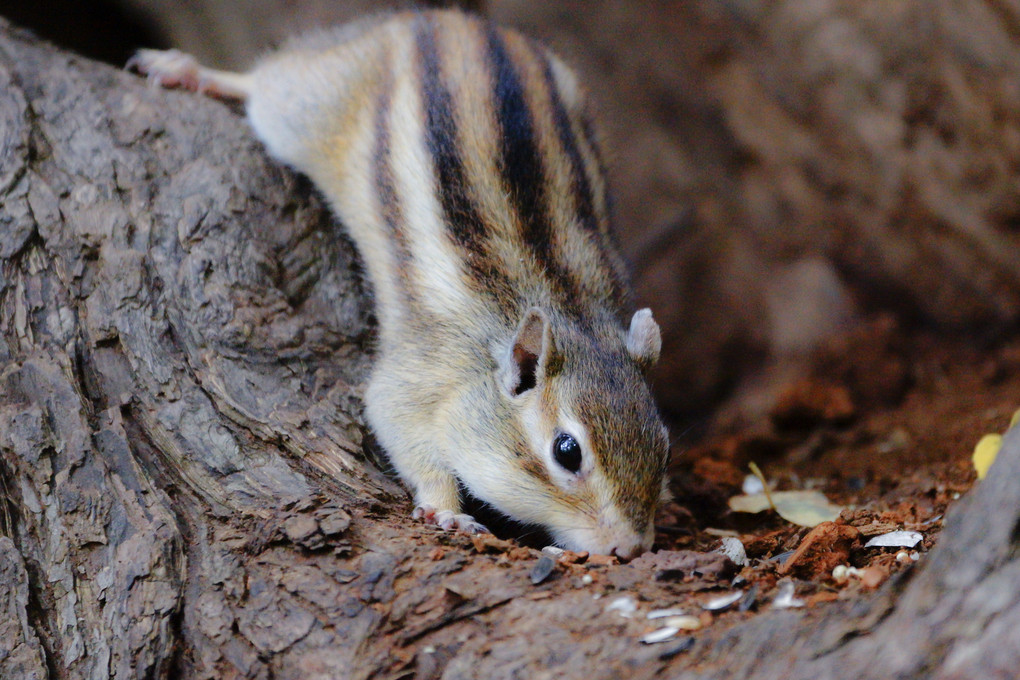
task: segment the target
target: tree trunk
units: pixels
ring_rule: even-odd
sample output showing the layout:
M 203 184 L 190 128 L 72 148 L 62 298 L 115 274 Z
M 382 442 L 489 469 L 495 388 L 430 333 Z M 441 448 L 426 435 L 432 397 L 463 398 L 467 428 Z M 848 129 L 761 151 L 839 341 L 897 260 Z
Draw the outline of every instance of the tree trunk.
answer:
M 642 563 L 577 569 L 561 566 L 539 587 L 527 577 L 538 555 L 495 539 L 468 539 L 409 522 L 406 496 L 366 454 L 358 393 L 371 357 L 372 317 L 353 249 L 307 182 L 273 164 L 230 108 L 187 93 L 156 91 L 134 76 L 61 53 L 0 22 L 0 495 L 0 678 L 249 678 L 752 677 L 756 678 L 1011 677 L 1020 659 L 1010 633 L 1020 622 L 1020 562 L 1015 533 L 1020 509 L 1020 430 L 1012 431 L 991 476 L 955 509 L 939 545 L 917 568 L 872 595 L 808 611 L 764 611 L 735 626 L 660 646 L 637 642 L 647 623 L 604 611 L 608 596 L 628 592 L 649 608 L 692 602 L 683 584 L 655 580 L 655 569 Z

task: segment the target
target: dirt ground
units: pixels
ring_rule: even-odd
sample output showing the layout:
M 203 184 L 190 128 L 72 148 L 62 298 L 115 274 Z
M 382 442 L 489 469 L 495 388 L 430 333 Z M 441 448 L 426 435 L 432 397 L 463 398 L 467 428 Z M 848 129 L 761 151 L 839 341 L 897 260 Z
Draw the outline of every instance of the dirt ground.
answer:
M 663 635 L 661 659 L 684 652 L 704 636 L 718 641 L 732 626 L 774 606 L 783 589 L 792 589 L 793 605 L 822 614 L 827 603 L 857 599 L 922 562 L 938 540 L 945 511 L 977 482 L 971 458 L 976 443 L 984 434 L 1005 431 L 1020 401 L 1020 340 L 992 342 L 979 352 L 971 339 L 946 340 L 923 331 L 903 330 L 891 316 L 880 316 L 820 350 L 810 359 L 811 375 L 777 386 L 778 397 L 763 419 L 719 418 L 691 441 L 676 443 L 670 477 L 674 500 L 663 508 L 657 520 L 656 550 L 620 568 L 614 559 L 567 552 L 542 561 L 534 550 L 487 536 L 473 538 L 474 551 L 495 557 L 493 564 L 530 573 L 533 589 L 519 595 L 525 600 L 555 599 L 582 607 L 589 600 L 573 598 L 571 591 L 602 600 L 603 613 L 615 610 L 626 619 L 625 636 Z M 837 520 L 812 529 L 791 524 L 770 511 L 752 515 L 730 511 L 726 502 L 740 490 L 752 462 L 758 465 L 776 490 L 816 489 L 844 509 Z M 915 547 L 863 547 L 870 537 L 898 530 L 918 531 L 924 538 Z M 747 564 L 740 567 L 718 553 L 723 536 L 737 537 L 747 552 Z M 447 558 L 444 545 L 468 547 L 469 538 L 453 535 L 437 537 L 426 531 L 422 545 L 439 540 L 432 557 L 439 562 Z M 725 607 L 718 600 L 729 593 L 740 598 Z M 740 403 L 723 412 L 741 412 Z
M 948 340 L 920 331 L 903 331 L 890 316 L 882 316 L 824 348 L 813 357 L 810 377 L 787 382 L 765 420 L 752 424 L 716 423 L 697 443 L 676 449 L 671 474 L 676 500 L 664 509 L 657 541 L 659 548 L 707 551 L 717 548 L 721 529 L 741 539 L 751 563 L 740 572 L 765 601 L 772 599 L 777 577 L 794 576 L 797 595 L 810 603 L 850 597 L 862 587 L 876 587 L 896 572 L 913 566 L 938 539 L 945 510 L 977 481 L 971 457 L 976 443 L 984 434 L 1005 431 L 1020 402 L 1020 344 L 1015 339 L 976 350 L 970 339 Z M 815 530 L 792 525 L 771 513 L 752 515 L 730 512 L 726 501 L 739 492 L 750 462 L 758 464 L 777 489 L 819 489 L 831 501 L 845 508 L 836 522 Z M 874 535 L 901 529 L 918 531 L 925 537 L 915 551 L 898 548 L 863 548 L 863 544 Z M 863 575 L 837 584 L 831 570 L 839 563 L 865 570 Z

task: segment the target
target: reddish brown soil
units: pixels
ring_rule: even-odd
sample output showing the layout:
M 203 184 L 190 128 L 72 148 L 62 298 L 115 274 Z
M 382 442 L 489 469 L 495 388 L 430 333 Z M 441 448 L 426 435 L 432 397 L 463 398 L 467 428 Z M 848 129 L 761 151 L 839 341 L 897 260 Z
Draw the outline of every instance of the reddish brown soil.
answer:
M 739 537 L 751 560 L 741 573 L 768 600 L 777 579 L 787 575 L 797 579 L 797 594 L 811 602 L 852 595 L 858 588 L 879 586 L 890 574 L 915 563 L 898 549 L 862 547 L 870 536 L 898 529 L 920 530 L 925 539 L 916 549 L 919 561 L 937 540 L 946 508 L 977 481 L 970 456 L 983 433 L 1003 432 L 1020 403 L 1020 342 L 1014 339 L 978 352 L 972 340 L 948 341 L 920 332 L 904 332 L 888 317 L 880 318 L 825 348 L 813 358 L 810 375 L 784 386 L 766 422 L 740 427 L 715 426 L 707 436 L 677 454 L 671 473 L 676 499 L 662 513 L 657 547 L 707 551 L 719 546 L 719 529 Z M 837 521 L 812 530 L 792 525 L 770 513 L 751 515 L 730 512 L 725 501 L 737 492 L 753 461 L 779 489 L 821 489 L 831 501 L 847 507 Z M 864 569 L 863 574 L 839 585 L 831 576 L 837 563 Z

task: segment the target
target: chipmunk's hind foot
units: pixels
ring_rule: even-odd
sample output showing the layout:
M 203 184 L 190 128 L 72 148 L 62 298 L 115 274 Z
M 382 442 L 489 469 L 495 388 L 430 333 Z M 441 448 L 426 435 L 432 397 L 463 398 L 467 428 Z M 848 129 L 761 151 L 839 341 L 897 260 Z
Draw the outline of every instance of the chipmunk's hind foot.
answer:
M 126 67 L 146 76 L 150 83 L 156 86 L 168 88 L 178 87 L 221 99 L 246 101 L 251 93 L 251 79 L 250 75 L 212 69 L 201 66 L 193 56 L 174 49 L 166 50 L 140 49 L 127 63 Z

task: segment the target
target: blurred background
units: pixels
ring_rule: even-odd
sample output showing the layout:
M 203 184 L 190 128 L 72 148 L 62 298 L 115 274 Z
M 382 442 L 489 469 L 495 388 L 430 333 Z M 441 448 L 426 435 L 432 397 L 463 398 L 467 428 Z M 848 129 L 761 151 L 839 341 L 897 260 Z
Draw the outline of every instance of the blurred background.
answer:
M 653 378 L 663 408 L 681 434 L 752 421 L 772 411 L 782 389 L 837 347 L 856 356 L 849 395 L 856 402 L 896 402 L 910 383 L 909 369 L 894 359 L 913 352 L 909 340 L 917 332 L 968 344 L 978 352 L 1016 334 L 1020 307 L 1020 3 L 1009 0 L 543 0 L 480 0 L 457 3 L 545 41 L 579 71 L 598 110 L 609 158 L 620 244 L 631 265 L 639 304 L 651 306 L 664 331 L 664 356 Z M 443 4 L 354 0 L 189 0 L 158 2 L 151 0 L 2 0 L 0 14 L 84 55 L 120 66 L 137 46 L 179 47 L 213 66 L 242 68 L 291 34 L 395 7 Z

